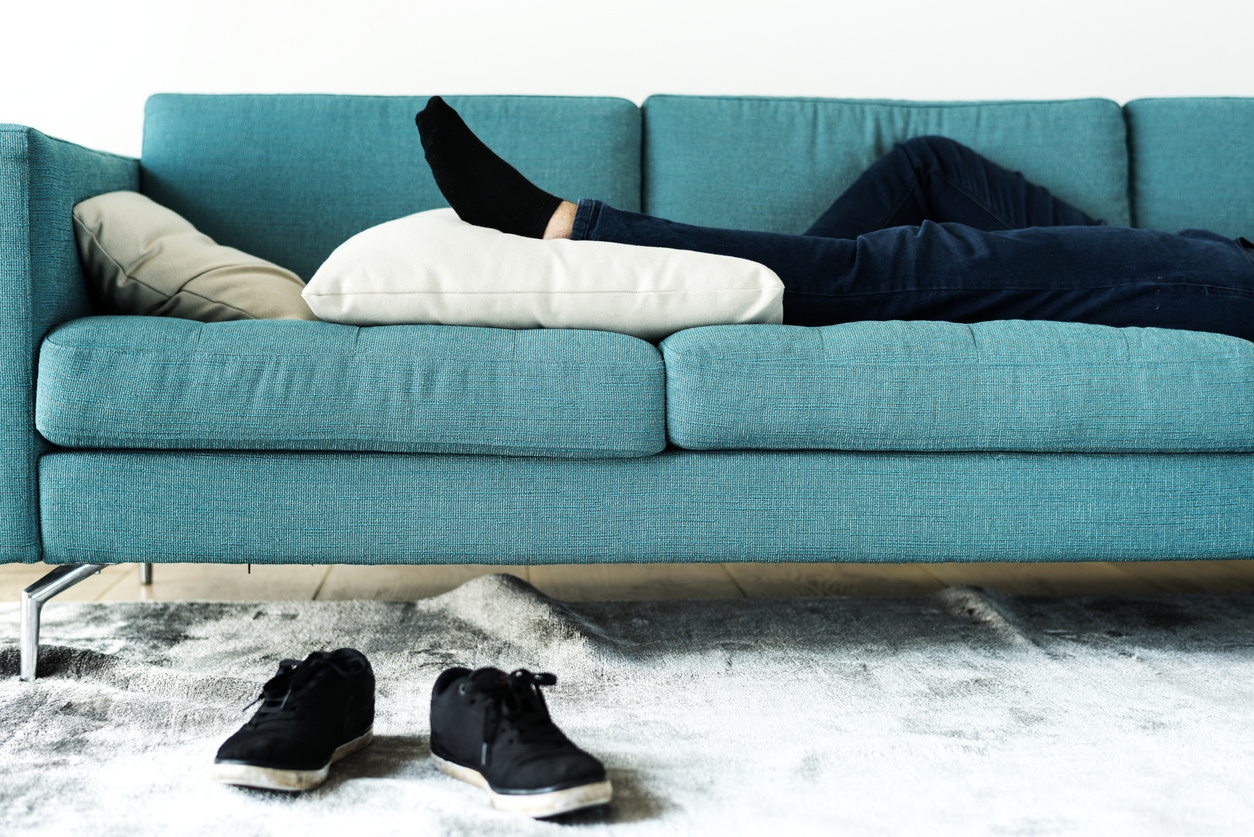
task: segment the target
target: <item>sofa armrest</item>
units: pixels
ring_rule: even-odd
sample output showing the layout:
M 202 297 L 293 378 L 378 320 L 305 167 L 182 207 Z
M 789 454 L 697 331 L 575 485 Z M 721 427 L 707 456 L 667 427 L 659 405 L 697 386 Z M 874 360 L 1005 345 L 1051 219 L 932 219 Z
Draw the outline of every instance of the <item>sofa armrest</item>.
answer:
M 34 431 L 34 379 L 39 347 L 46 332 L 60 323 L 92 312 L 75 245 L 70 211 L 75 203 L 102 192 L 138 189 L 139 163 L 134 159 L 95 151 L 49 137 L 23 125 L 0 124 L 0 562 L 33 562 L 41 559 L 37 459 L 49 445 Z

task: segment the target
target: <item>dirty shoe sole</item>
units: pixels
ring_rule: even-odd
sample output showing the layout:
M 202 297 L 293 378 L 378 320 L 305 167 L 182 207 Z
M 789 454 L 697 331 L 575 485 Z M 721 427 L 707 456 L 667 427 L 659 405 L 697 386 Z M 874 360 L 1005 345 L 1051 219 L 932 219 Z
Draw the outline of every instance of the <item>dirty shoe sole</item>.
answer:
M 323 783 L 328 776 L 330 765 L 366 747 L 372 740 L 372 728 L 362 735 L 337 748 L 326 765 L 314 770 L 289 770 L 270 768 L 238 762 L 214 762 L 211 771 L 211 779 L 218 782 L 270 790 L 287 791 L 301 791 L 310 789 Z
M 487 791 L 492 806 L 500 810 L 536 818 L 552 816 L 592 806 L 609 803 L 612 796 L 612 785 L 609 779 L 564 789 L 531 793 L 501 793 L 494 791 L 478 771 L 441 758 L 433 753 L 431 757 L 441 771 L 450 776 L 473 785 Z

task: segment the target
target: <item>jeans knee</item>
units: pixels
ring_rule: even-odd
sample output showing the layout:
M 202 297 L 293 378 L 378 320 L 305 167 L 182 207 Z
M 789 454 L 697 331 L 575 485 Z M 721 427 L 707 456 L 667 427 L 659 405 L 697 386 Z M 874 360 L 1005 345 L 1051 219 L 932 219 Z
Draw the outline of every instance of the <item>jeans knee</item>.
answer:
M 938 135 L 923 135 L 914 137 L 904 141 L 898 144 L 914 159 L 930 162 L 938 162 L 944 159 L 954 157 L 967 148 L 953 139 Z

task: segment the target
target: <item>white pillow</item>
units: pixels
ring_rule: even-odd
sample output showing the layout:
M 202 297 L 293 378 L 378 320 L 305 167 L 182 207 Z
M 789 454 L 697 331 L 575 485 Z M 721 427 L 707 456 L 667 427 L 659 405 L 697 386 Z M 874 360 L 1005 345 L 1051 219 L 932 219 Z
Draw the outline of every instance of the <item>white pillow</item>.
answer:
M 737 258 L 679 250 L 593 241 L 538 240 L 463 223 L 452 209 L 439 209 L 408 216 L 365 230 L 336 248 L 302 292 L 312 311 L 322 320 L 357 325 L 414 323 L 511 328 L 564 328 L 615 331 L 654 341 L 689 327 L 714 324 L 781 323 L 784 286 L 775 273 L 760 264 Z

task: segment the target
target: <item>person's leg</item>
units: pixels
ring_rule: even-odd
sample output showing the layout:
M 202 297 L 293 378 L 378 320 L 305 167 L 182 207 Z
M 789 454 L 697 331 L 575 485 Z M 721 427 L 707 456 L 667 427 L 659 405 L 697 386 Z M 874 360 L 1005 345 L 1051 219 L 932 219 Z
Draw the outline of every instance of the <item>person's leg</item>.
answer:
M 453 109 L 438 96 L 431 98 L 415 119 L 424 153 L 438 188 L 462 220 L 474 225 L 494 228 L 511 234 L 541 238 L 548 222 L 561 203 L 559 198 L 537 187 L 480 141 Z
M 784 323 L 815 327 L 859 320 L 940 320 L 965 323 L 1002 319 L 1037 319 L 1123 326 L 1159 327 L 1217 332 L 1254 340 L 1254 258 L 1235 242 L 1212 233 L 1190 230 L 1180 234 L 1106 226 L 1067 226 L 984 232 L 958 223 L 892 227 L 848 239 L 704 228 L 618 210 L 598 201 L 580 201 L 569 238 L 701 251 L 756 261 L 774 270 L 785 284 Z
M 1003 168 L 966 146 L 945 137 L 922 136 L 900 143 L 868 168 L 804 234 L 812 236 L 853 239 L 865 233 L 896 226 L 920 226 L 924 221 L 961 223 L 979 230 L 991 231 L 1044 226 L 1098 225 L 1102 223 L 1025 179 L 1020 173 Z
M 927 319 L 969 322 L 997 319 L 1042 319 L 1122 326 L 1150 326 L 1220 332 L 1254 340 L 1254 258 L 1236 242 L 1200 230 L 1174 234 L 1107 226 L 1063 226 L 984 231 L 959 223 L 888 227 L 848 239 L 702 228 L 614 209 L 598 201 L 581 201 L 577 210 L 532 185 L 505 163 L 502 193 L 493 196 L 494 182 L 481 176 L 483 165 L 500 172 L 493 153 L 471 136 L 474 153 L 462 155 L 455 144 L 434 144 L 427 159 L 444 174 L 437 182 L 456 209 L 465 189 L 473 203 L 503 208 L 497 221 L 508 225 L 515 219 L 508 197 L 519 192 L 528 208 L 527 235 L 567 237 L 564 218 L 571 217 L 569 237 L 707 252 L 758 261 L 775 271 L 785 285 L 785 323 L 816 326 L 860 320 Z M 427 120 L 424 142 L 435 126 Z

